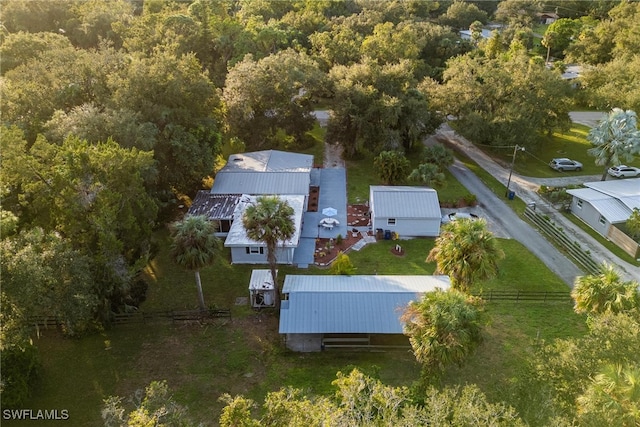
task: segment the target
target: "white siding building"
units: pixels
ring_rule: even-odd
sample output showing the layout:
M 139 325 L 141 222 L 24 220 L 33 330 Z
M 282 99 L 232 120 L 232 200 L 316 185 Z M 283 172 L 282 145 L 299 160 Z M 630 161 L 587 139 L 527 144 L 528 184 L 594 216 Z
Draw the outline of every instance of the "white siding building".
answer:
M 640 209 L 640 177 L 631 179 L 602 181 L 583 183 L 586 188 L 566 190 L 568 194 L 572 195 L 571 212 L 582 220 L 600 234 L 606 237 L 612 225 L 623 223 L 631 216 L 634 208 Z
M 238 204 L 234 213 L 235 220 L 232 223 L 225 241 L 224 246 L 231 249 L 232 264 L 267 264 L 267 254 L 266 245 L 261 242 L 256 242 L 248 237 L 242 221 L 242 217 L 247 206 L 256 203 L 258 196 L 252 196 L 244 195 Z M 301 195 L 296 196 L 279 196 L 280 199 L 285 201 L 293 208 L 294 212 L 293 218 L 295 230 L 291 239 L 283 242 L 279 242 L 276 254 L 278 264 L 292 264 L 294 252 L 298 245 L 301 231 L 305 197 Z
M 370 186 L 370 203 L 371 223 L 374 230 L 380 229 L 398 233 L 399 236 L 418 237 L 422 236 L 431 237 L 440 235 L 441 212 L 437 193 L 434 189 L 423 187 L 397 186 Z

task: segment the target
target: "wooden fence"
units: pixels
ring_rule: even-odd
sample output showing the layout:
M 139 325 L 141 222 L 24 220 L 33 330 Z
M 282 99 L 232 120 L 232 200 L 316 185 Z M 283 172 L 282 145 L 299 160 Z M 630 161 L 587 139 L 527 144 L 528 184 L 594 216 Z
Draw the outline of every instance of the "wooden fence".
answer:
M 607 238 L 635 259 L 640 255 L 640 245 L 636 241 L 619 229 L 613 225 L 611 225 L 607 234 Z
M 553 224 L 547 216 L 527 207 L 523 215 L 532 222 L 541 230 L 561 246 L 568 255 L 576 261 L 583 270 L 589 274 L 597 274 L 601 271 L 598 263 L 594 261 L 587 251 L 583 249 L 577 241 L 570 239 L 562 229 Z
M 128 313 L 120 313 L 112 314 L 109 323 L 115 325 L 143 323 L 158 321 L 171 321 L 175 323 L 185 321 L 204 321 L 210 319 L 231 318 L 231 311 L 228 309 L 209 309 L 211 310 L 169 311 L 157 311 L 149 312 L 139 311 Z M 55 317 L 39 316 L 31 316 L 28 320 L 31 325 L 44 328 L 62 326 L 63 322 Z
M 572 302 L 572 300 L 570 292 L 564 291 L 536 291 L 504 290 L 488 290 L 473 295 L 482 298 L 487 301 L 528 301 L 551 302 L 555 301 L 566 302 Z

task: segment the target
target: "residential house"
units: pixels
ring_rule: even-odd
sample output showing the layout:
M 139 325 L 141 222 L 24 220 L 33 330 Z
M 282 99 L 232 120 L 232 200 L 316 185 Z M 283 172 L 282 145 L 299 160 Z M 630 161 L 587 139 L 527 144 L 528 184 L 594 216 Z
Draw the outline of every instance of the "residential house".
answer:
M 460 30 L 459 33 L 461 39 L 466 40 L 471 40 L 473 39 L 473 35 L 471 30 Z M 491 38 L 493 31 L 494 30 L 482 28 L 481 33 L 481 38 L 486 40 L 490 38 Z
M 571 204 L 571 212 L 600 234 L 613 241 L 634 256 L 638 251 L 638 245 L 624 238 L 624 233 L 620 232 L 617 226 L 626 223 L 635 208 L 640 209 L 640 178 L 628 179 L 591 182 L 584 183 L 585 188 L 567 190 L 567 193 L 573 196 Z
M 537 14 L 540 24 L 545 25 L 549 25 L 559 19 L 559 15 L 555 13 L 551 12 L 543 12 Z
M 198 215 L 206 215 L 209 219 L 218 223 L 218 236 L 226 237 L 225 246 L 231 248 L 232 262 L 253 264 L 266 263 L 266 247 L 262 244 L 253 241 L 247 237 L 241 219 L 248 203 L 256 203 L 257 196 L 268 195 L 275 195 L 288 201 L 295 211 L 294 218 L 296 233 L 293 238 L 279 246 L 277 257 L 279 263 L 292 263 L 293 253 L 299 242 L 303 213 L 307 208 L 309 197 L 313 159 L 312 155 L 293 153 L 275 150 L 266 150 L 253 152 L 230 155 L 226 165 L 216 174 L 213 186 L 209 192 L 199 191 L 187 214 Z
M 243 224 L 242 219 L 244 212 L 249 205 L 257 203 L 258 196 L 254 196 L 244 195 L 238 204 L 234 213 L 234 219 L 223 246 L 231 248 L 231 255 L 232 263 L 237 264 L 267 264 L 267 249 L 265 243 L 255 241 L 249 238 Z M 295 250 L 298 246 L 301 237 L 302 221 L 304 210 L 305 195 L 279 195 L 280 199 L 285 201 L 294 209 L 293 219 L 295 230 L 291 239 L 278 243 L 276 253 L 277 262 L 280 264 L 292 264 Z
M 374 230 L 388 230 L 404 237 L 432 237 L 440 235 L 441 212 L 437 192 L 433 188 L 404 186 L 370 186 L 369 206 L 371 218 L 371 225 Z

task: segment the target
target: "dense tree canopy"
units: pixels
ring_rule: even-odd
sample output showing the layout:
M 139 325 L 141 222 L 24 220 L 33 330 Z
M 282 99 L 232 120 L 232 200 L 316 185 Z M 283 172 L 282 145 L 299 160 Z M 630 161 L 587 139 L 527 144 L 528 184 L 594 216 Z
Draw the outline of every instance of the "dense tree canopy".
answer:
M 435 128 L 437 124 L 435 117 L 425 96 L 414 88 L 415 83 L 410 62 L 405 60 L 395 64 L 380 65 L 372 59 L 365 58 L 363 62 L 348 67 L 336 66 L 330 71 L 330 77 L 334 83 L 334 104 L 329 124 L 327 139 L 342 144 L 348 158 L 363 153 L 378 153 L 384 150 L 403 148 L 410 149 Z
M 536 354 L 531 363 L 536 376 L 544 385 L 537 387 L 547 388 L 551 397 L 550 404 L 556 406 L 561 412 L 570 417 L 580 410 L 586 417 L 589 412 L 599 413 L 599 418 L 604 415 L 601 395 L 597 394 L 599 380 L 598 376 L 614 367 L 620 366 L 622 371 L 631 372 L 638 369 L 638 354 L 640 354 L 640 325 L 637 312 L 633 313 L 615 314 L 609 313 L 593 317 L 588 321 L 589 333 L 581 338 L 558 339 L 552 342 L 544 343 L 537 349 Z M 618 406 L 614 404 L 610 408 L 609 414 L 618 419 L 620 413 L 633 416 L 633 406 Z M 610 397 L 614 397 L 623 390 L 612 387 Z M 613 423 L 617 425 L 634 425 L 632 424 L 623 424 Z
M 540 135 L 569 125 L 568 113 L 571 106 L 570 87 L 558 74 L 545 68 L 543 64 L 532 61 L 522 52 L 491 59 L 480 56 L 464 55 L 451 60 L 444 75 L 444 83 L 440 85 L 428 80 L 421 84 L 421 89 L 430 96 L 435 107 L 443 113 L 450 114 L 458 118 L 454 126 L 467 137 L 477 143 L 499 145 L 519 145 L 531 148 L 538 143 Z
M 455 427 L 472 426 L 524 426 L 523 422 L 514 410 L 506 405 L 490 403 L 487 398 L 476 386 L 450 387 L 440 390 L 429 388 L 424 397 L 424 404 L 417 404 L 410 398 L 410 390 L 404 387 L 391 387 L 355 369 L 348 374 L 338 372 L 337 379 L 332 383 L 338 388 L 333 398 L 305 395 L 301 389 L 285 388 L 268 394 L 263 405 L 263 416 L 258 419 L 252 418 L 252 409 L 256 406 L 255 402 L 242 396 L 225 395 L 221 398 L 226 404 L 219 421 L 222 427 L 240 426 L 296 426 L 305 425 L 348 426 L 391 425 L 395 426 L 444 425 Z
M 312 114 L 314 105 L 311 101 L 313 97 L 326 91 L 326 78 L 313 60 L 306 55 L 289 49 L 256 61 L 250 55 L 235 65 L 229 72 L 225 85 L 223 97 L 226 111 L 226 119 L 230 134 L 238 137 L 250 148 L 279 147 L 292 148 L 303 143 L 305 133 L 311 129 L 315 120 Z M 282 140 L 284 136 L 292 136 L 293 141 Z

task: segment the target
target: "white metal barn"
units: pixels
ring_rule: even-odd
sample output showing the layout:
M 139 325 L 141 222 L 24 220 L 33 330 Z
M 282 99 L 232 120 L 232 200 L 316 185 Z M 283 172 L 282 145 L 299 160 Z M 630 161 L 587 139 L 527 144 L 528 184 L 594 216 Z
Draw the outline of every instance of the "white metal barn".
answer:
M 409 302 L 420 298 L 422 294 L 438 290 L 449 290 L 451 281 L 448 276 L 410 275 L 361 275 L 349 276 L 287 275 L 284 282 L 283 293 L 284 299 L 281 303 L 279 333 L 285 336 L 287 347 L 292 350 L 304 352 L 319 351 L 326 347 L 351 346 L 371 347 L 375 345 L 374 340 L 382 336 L 403 338 L 408 345 L 408 341 L 403 336 L 403 323 L 399 319 Z
M 395 232 L 400 236 L 415 237 L 434 237 L 440 235 L 441 213 L 437 192 L 433 188 L 402 186 L 370 186 L 370 196 L 369 201 L 370 205 L 371 223 L 374 230 L 380 229 Z

